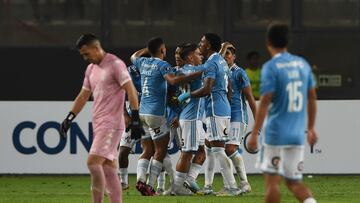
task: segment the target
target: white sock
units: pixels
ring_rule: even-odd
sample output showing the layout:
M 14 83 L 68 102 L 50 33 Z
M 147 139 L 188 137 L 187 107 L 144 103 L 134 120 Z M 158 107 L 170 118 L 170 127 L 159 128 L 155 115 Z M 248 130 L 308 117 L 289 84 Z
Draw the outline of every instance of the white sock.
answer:
M 212 149 L 214 153 L 217 160 L 219 161 L 220 167 L 222 169 L 223 173 L 223 177 L 229 186 L 229 188 L 237 188 L 236 181 L 233 174 L 231 166 L 231 162 L 229 158 L 227 156 L 223 147 L 212 147 Z
M 187 178 L 185 178 L 191 182 L 195 182 L 195 181 L 197 178 L 202 166 L 196 163 L 191 163 L 190 168 L 187 174 Z
M 146 159 L 140 159 L 138 160 L 137 171 L 137 181 L 140 181 L 145 183 L 146 181 L 146 176 L 149 164 L 150 161 Z
M 229 156 L 233 164 L 238 176 L 239 176 L 240 182 L 248 182 L 248 181 L 246 173 L 245 165 L 243 159 L 241 155 L 237 150 L 236 152 Z
M 225 189 L 226 188 L 230 188 L 230 187 L 225 179 L 223 178 L 223 184 Z M 222 176 L 222 178 L 223 176 L 224 178 L 224 173 L 223 170 L 225 169 L 221 168 L 220 167 L 220 172 Z
M 119 169 L 120 175 L 120 177 L 121 183 L 126 184 L 128 184 L 128 173 L 127 168 L 121 168 Z
M 154 187 L 154 184 L 157 178 L 161 172 L 163 164 L 161 164 L 163 163 L 154 159 L 152 159 L 150 167 L 150 173 L 149 178 L 147 184 L 151 186 L 152 187 Z
M 205 173 L 205 186 L 212 186 L 214 177 L 215 158 L 214 153 L 213 153 L 211 148 L 207 148 L 206 146 L 206 156 Z
M 172 166 L 171 158 L 170 158 L 169 154 L 167 154 L 164 159 L 163 162 L 163 167 L 165 170 L 169 178 L 170 185 L 171 184 L 172 184 L 174 180 L 174 170 Z
M 175 174 L 175 178 L 173 186 L 173 190 L 175 191 L 181 188 L 185 180 L 187 174 L 185 173 L 180 172 L 176 171 Z
M 157 180 L 157 189 L 163 189 L 164 191 L 165 187 L 165 179 L 166 181 L 165 174 L 166 176 L 165 171 L 162 171 L 158 177 Z
M 305 203 L 317 203 L 317 201 L 312 197 L 310 197 L 306 199 L 302 202 Z

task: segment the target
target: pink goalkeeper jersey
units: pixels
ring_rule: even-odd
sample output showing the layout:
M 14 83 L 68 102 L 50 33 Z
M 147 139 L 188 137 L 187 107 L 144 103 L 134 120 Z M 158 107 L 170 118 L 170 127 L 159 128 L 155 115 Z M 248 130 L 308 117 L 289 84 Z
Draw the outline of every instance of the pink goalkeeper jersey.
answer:
M 125 126 L 123 114 L 125 98 L 125 91 L 121 87 L 127 82 L 131 80 L 131 78 L 123 61 L 114 55 L 107 53 L 100 64 L 92 64 L 88 65 L 85 75 L 83 86 L 84 89 L 91 90 L 94 100 L 92 111 L 93 116 L 92 121 L 95 136 L 97 132 L 102 129 L 115 129 L 124 130 Z

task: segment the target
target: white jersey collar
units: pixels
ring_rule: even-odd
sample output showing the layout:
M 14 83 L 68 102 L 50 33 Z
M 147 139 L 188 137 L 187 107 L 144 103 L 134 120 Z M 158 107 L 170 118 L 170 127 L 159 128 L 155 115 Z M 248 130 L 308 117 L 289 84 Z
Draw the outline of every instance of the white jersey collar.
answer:
M 273 58 L 276 58 L 281 56 L 282 55 L 287 53 L 287 51 L 282 51 L 284 52 L 280 52 L 273 56 Z
M 209 60 L 213 57 L 215 57 L 213 56 L 219 53 L 215 52 L 211 55 L 210 56 L 208 59 Z

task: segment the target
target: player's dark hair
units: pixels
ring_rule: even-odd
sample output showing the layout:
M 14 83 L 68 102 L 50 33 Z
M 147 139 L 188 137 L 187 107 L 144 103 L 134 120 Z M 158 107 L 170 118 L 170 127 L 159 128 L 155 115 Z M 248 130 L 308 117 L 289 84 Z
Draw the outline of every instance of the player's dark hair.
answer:
M 164 40 L 160 37 L 153 37 L 155 38 L 152 38 L 148 41 L 147 46 L 147 47 L 151 55 L 155 55 L 158 51 L 160 48 L 163 43 L 164 45 Z
M 179 53 L 181 58 L 181 59 L 185 60 L 188 55 L 192 52 L 195 51 L 198 47 L 198 45 L 193 43 L 186 43 L 188 44 L 184 44 L 181 48 Z
M 177 45 L 178 46 L 176 47 L 181 49 L 182 48 L 187 44 L 189 43 L 181 43 Z
M 181 43 L 177 45 L 176 49 L 179 48 L 179 52 L 181 52 L 182 48 L 188 43 Z M 180 57 L 181 59 L 181 56 Z
M 91 44 L 92 43 L 96 41 L 98 41 L 98 39 L 94 34 L 90 33 L 86 33 L 86 34 L 81 35 L 78 40 L 77 40 L 75 44 L 77 49 L 81 49 L 82 46 Z
M 219 52 L 221 48 L 221 40 L 220 36 L 216 35 L 218 34 L 212 33 L 205 33 L 204 35 L 206 40 L 210 43 L 211 49 L 212 51 Z
M 288 45 L 289 39 L 289 26 L 285 24 L 281 23 L 275 23 L 277 24 L 272 24 L 268 27 L 266 35 L 267 39 L 271 44 L 273 47 L 278 48 L 284 48 Z
M 246 57 L 248 60 L 255 56 L 261 57 L 260 56 L 259 52 L 255 51 L 250 51 L 247 55 L 247 57 Z

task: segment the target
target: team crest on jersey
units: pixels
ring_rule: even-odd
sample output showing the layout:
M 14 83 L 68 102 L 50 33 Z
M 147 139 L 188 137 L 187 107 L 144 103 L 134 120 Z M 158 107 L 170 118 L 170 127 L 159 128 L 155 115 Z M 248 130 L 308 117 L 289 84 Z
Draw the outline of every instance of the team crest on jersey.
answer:
M 276 157 L 273 157 L 271 161 L 272 165 L 276 168 L 278 168 L 278 166 L 280 161 L 280 157 L 278 156 L 274 156 Z

